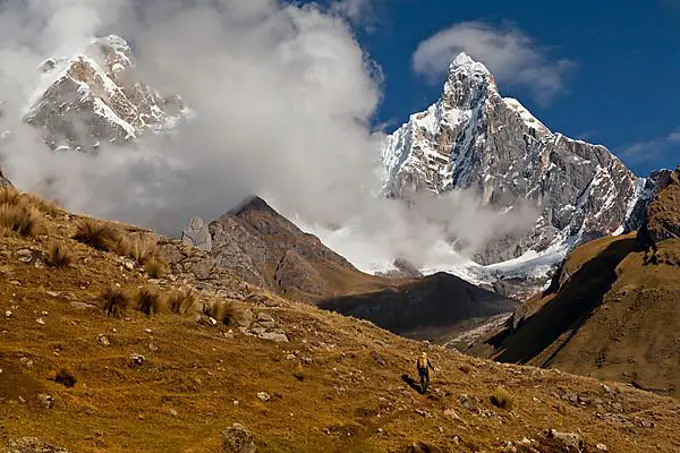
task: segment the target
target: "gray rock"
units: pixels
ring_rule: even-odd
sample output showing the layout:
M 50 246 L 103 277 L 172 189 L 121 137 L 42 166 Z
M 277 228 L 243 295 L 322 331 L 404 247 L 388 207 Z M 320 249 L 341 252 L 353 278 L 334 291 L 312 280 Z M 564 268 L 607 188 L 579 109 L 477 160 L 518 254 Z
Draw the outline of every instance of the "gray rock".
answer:
M 550 429 L 545 432 L 545 436 L 547 439 L 551 439 L 557 442 L 559 446 L 567 451 L 575 453 L 581 453 L 585 447 L 585 443 L 583 439 L 577 434 L 572 433 L 560 432 L 554 429 Z
M 262 322 L 262 321 L 266 322 L 270 322 L 275 323 L 275 319 L 269 314 L 267 313 L 261 312 L 257 314 L 257 318 L 256 318 L 258 322 Z
M 53 446 L 35 437 L 25 437 L 18 439 L 9 441 L 8 446 L 7 453 L 70 453 L 69 451 L 63 448 Z
M 17 259 L 22 262 L 25 263 L 30 263 L 33 259 L 33 254 L 31 250 L 27 249 L 21 249 L 16 252 Z
M 258 398 L 263 401 L 266 402 L 271 400 L 271 396 L 268 393 L 264 392 L 259 392 L 257 395 Z
M 54 399 L 51 395 L 43 394 L 38 394 L 38 399 L 42 406 L 47 409 L 52 409 L 54 406 Z
M 142 366 L 145 362 L 145 357 L 139 354 L 135 353 L 132 353 L 130 357 L 130 364 L 133 366 Z
M 208 227 L 201 218 L 195 217 L 190 219 L 188 226 L 182 231 L 181 240 L 191 246 L 210 251 L 212 248 L 212 239 Z
M 76 301 L 74 301 L 69 303 L 70 306 L 75 309 L 79 310 L 83 310 L 96 308 L 94 305 L 82 302 Z
M 233 425 L 222 432 L 222 449 L 223 453 L 255 453 L 257 450 L 252 433 L 244 426 L 238 423 L 234 423 Z
M 269 341 L 288 343 L 289 341 L 288 337 L 284 334 L 275 332 L 263 332 L 258 334 L 258 338 L 265 340 L 271 340 Z

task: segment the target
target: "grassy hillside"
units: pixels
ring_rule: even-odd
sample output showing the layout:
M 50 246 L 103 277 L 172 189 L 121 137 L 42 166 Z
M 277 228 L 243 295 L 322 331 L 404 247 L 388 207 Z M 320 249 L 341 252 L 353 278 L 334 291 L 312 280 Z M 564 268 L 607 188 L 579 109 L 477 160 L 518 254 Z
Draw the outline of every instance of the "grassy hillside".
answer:
M 618 237 L 603 238 L 584 245 L 572 253 L 545 295 L 530 301 L 513 315 L 512 322 L 475 345 L 469 352 L 501 361 L 557 368 L 568 372 L 621 381 L 662 394 L 680 397 L 680 314 L 677 304 L 680 299 L 680 240 L 674 238 L 680 211 L 680 180 L 676 171 L 667 188 L 659 193 L 648 209 L 649 222 L 640 232 Z
M 594 452 L 604 445 L 612 452 L 672 452 L 680 450 L 680 402 L 624 386 L 561 373 L 476 359 L 434 346 L 429 353 L 437 369 L 433 375 L 432 394 L 426 397 L 413 390 L 414 363 L 424 344 L 395 336 L 367 322 L 341 316 L 287 300 L 223 274 L 217 291 L 201 291 L 192 309 L 177 315 L 158 305 L 159 312 L 149 317 L 136 309 L 139 287 L 150 286 L 167 295 L 181 288 L 184 277 L 166 273 L 154 264 L 153 243 L 142 250 L 135 241 L 124 246 L 105 233 L 83 235 L 82 219 L 33 200 L 22 202 L 43 209 L 31 212 L 37 228 L 18 234 L 15 222 L 2 229 L 0 245 L 0 445 L 25 436 L 35 436 L 74 452 L 212 452 L 221 451 L 221 431 L 238 421 L 252 432 L 259 452 L 557 452 L 572 438 L 559 433 L 573 433 L 586 443 L 581 451 Z M 112 295 L 111 284 L 118 284 L 133 300 L 120 317 L 105 316 L 102 292 Z M 102 224 L 106 229 L 113 227 L 122 238 L 140 237 L 140 232 L 123 225 Z M 218 322 L 201 314 L 200 306 L 223 305 Z M 269 328 L 286 335 L 289 342 L 265 340 Z

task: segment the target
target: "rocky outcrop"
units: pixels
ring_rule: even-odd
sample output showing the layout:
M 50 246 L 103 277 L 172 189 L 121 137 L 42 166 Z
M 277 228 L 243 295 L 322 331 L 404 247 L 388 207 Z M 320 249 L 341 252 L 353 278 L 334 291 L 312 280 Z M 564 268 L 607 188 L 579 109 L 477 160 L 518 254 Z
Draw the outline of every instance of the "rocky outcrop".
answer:
M 460 53 L 450 67 L 441 98 L 425 112 L 412 115 L 407 123 L 386 139 L 383 150 L 384 175 L 384 194 L 389 197 L 409 199 L 413 193 L 428 192 L 437 195 L 458 189 L 468 189 L 477 193 L 482 205 L 506 212 L 516 209 L 520 202 L 527 202 L 538 209 L 539 215 L 533 226 L 524 231 L 502 232 L 474 254 L 474 260 L 481 264 L 492 264 L 519 257 L 530 250 L 540 253 L 560 245 L 570 246 L 576 243 L 604 235 L 620 232 L 644 185 L 625 165 L 604 147 L 572 139 L 551 131 L 515 100 L 501 97 L 491 73 L 483 65 Z
M 673 171 L 666 169 L 662 169 L 651 173 L 645 181 L 644 187 L 627 220 L 625 226 L 625 233 L 631 232 L 639 229 L 648 222 L 648 208 L 655 196 L 669 184 Z
M 10 440 L 6 449 L 0 450 L 3 453 L 70 453 L 68 450 L 48 444 L 48 443 L 38 438 L 32 437 L 25 437 L 14 440 Z
M 181 239 L 190 246 L 206 250 L 212 250 L 212 239 L 208 227 L 201 218 L 195 217 L 190 220 L 188 225 L 182 232 Z
M 11 186 L 12 186 L 11 182 L 5 177 L 1 168 L 0 169 L 0 187 Z
M 651 240 L 656 243 L 669 239 L 680 239 L 680 167 L 665 180 L 664 187 L 659 190 L 657 195 L 649 205 L 647 211 L 647 218 L 646 229 Z

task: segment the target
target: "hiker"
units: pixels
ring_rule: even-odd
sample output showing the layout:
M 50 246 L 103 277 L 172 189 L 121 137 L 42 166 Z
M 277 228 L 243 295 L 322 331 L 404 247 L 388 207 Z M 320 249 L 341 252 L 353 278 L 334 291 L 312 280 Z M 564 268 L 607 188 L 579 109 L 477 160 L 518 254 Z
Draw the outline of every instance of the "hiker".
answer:
M 430 367 L 434 372 L 435 369 L 428 358 L 426 352 L 423 352 L 421 356 L 417 362 L 417 366 L 421 384 L 421 390 L 423 394 L 427 393 L 429 382 L 429 371 Z

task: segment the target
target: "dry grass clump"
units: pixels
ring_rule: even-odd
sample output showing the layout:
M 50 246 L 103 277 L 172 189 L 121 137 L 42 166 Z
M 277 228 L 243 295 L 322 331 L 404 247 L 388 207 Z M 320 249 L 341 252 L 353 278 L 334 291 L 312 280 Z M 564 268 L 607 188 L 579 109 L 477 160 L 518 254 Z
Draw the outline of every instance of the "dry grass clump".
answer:
M 0 225 L 6 229 L 14 232 L 19 235 L 25 237 L 36 236 L 45 232 L 44 224 L 44 220 L 41 214 L 34 207 L 20 202 L 17 204 L 4 203 L 0 204 Z
M 155 288 L 151 286 L 144 286 L 138 290 L 135 297 L 136 301 L 136 309 L 149 317 L 165 310 L 165 302 L 159 291 Z
M 204 309 L 204 314 L 213 318 L 225 325 L 229 326 L 238 322 L 242 315 L 242 309 L 240 309 L 232 302 L 222 300 L 218 300 L 205 306 Z
M 21 193 L 12 187 L 5 186 L 0 188 L 0 204 L 5 204 L 16 205 L 21 204 L 22 200 Z
M 158 256 L 158 246 L 155 239 L 142 237 L 128 242 L 127 256 L 128 256 L 136 260 L 139 264 L 143 264 L 152 259 L 156 259 Z
M 105 303 L 104 309 L 107 316 L 111 316 L 120 318 L 128 307 L 130 301 L 129 298 L 122 289 L 114 285 L 109 286 L 102 293 L 100 297 Z
M 121 242 L 120 237 L 120 232 L 116 226 L 92 219 L 86 218 L 80 220 L 76 227 L 76 232 L 72 238 L 76 240 L 98 250 L 107 251 L 115 251 Z
M 54 378 L 54 381 L 69 388 L 73 387 L 77 382 L 77 378 L 67 369 L 63 368 L 58 372 L 57 372 Z
M 159 258 L 155 257 L 147 259 L 144 263 L 144 270 L 149 276 L 153 278 L 157 278 L 161 277 L 166 274 L 167 270 L 167 266 L 165 262 Z
M 191 311 L 197 304 L 198 298 L 195 292 L 189 288 L 190 289 L 174 290 L 167 296 L 167 303 L 169 310 L 173 313 L 181 315 L 185 315 Z
M 514 403 L 514 399 L 512 395 L 505 389 L 501 387 L 498 387 L 491 396 L 491 403 L 495 406 L 502 409 L 509 410 L 513 409 Z
M 25 193 L 20 195 L 27 203 L 33 206 L 40 211 L 44 213 L 53 217 L 60 215 L 62 211 L 57 201 L 55 200 L 47 200 L 42 198 L 37 195 L 29 193 Z
M 57 241 L 51 243 L 48 249 L 46 259 L 47 264 L 53 267 L 61 268 L 68 267 L 72 263 L 73 259 L 73 255 L 71 251 L 65 246 L 63 242 Z

